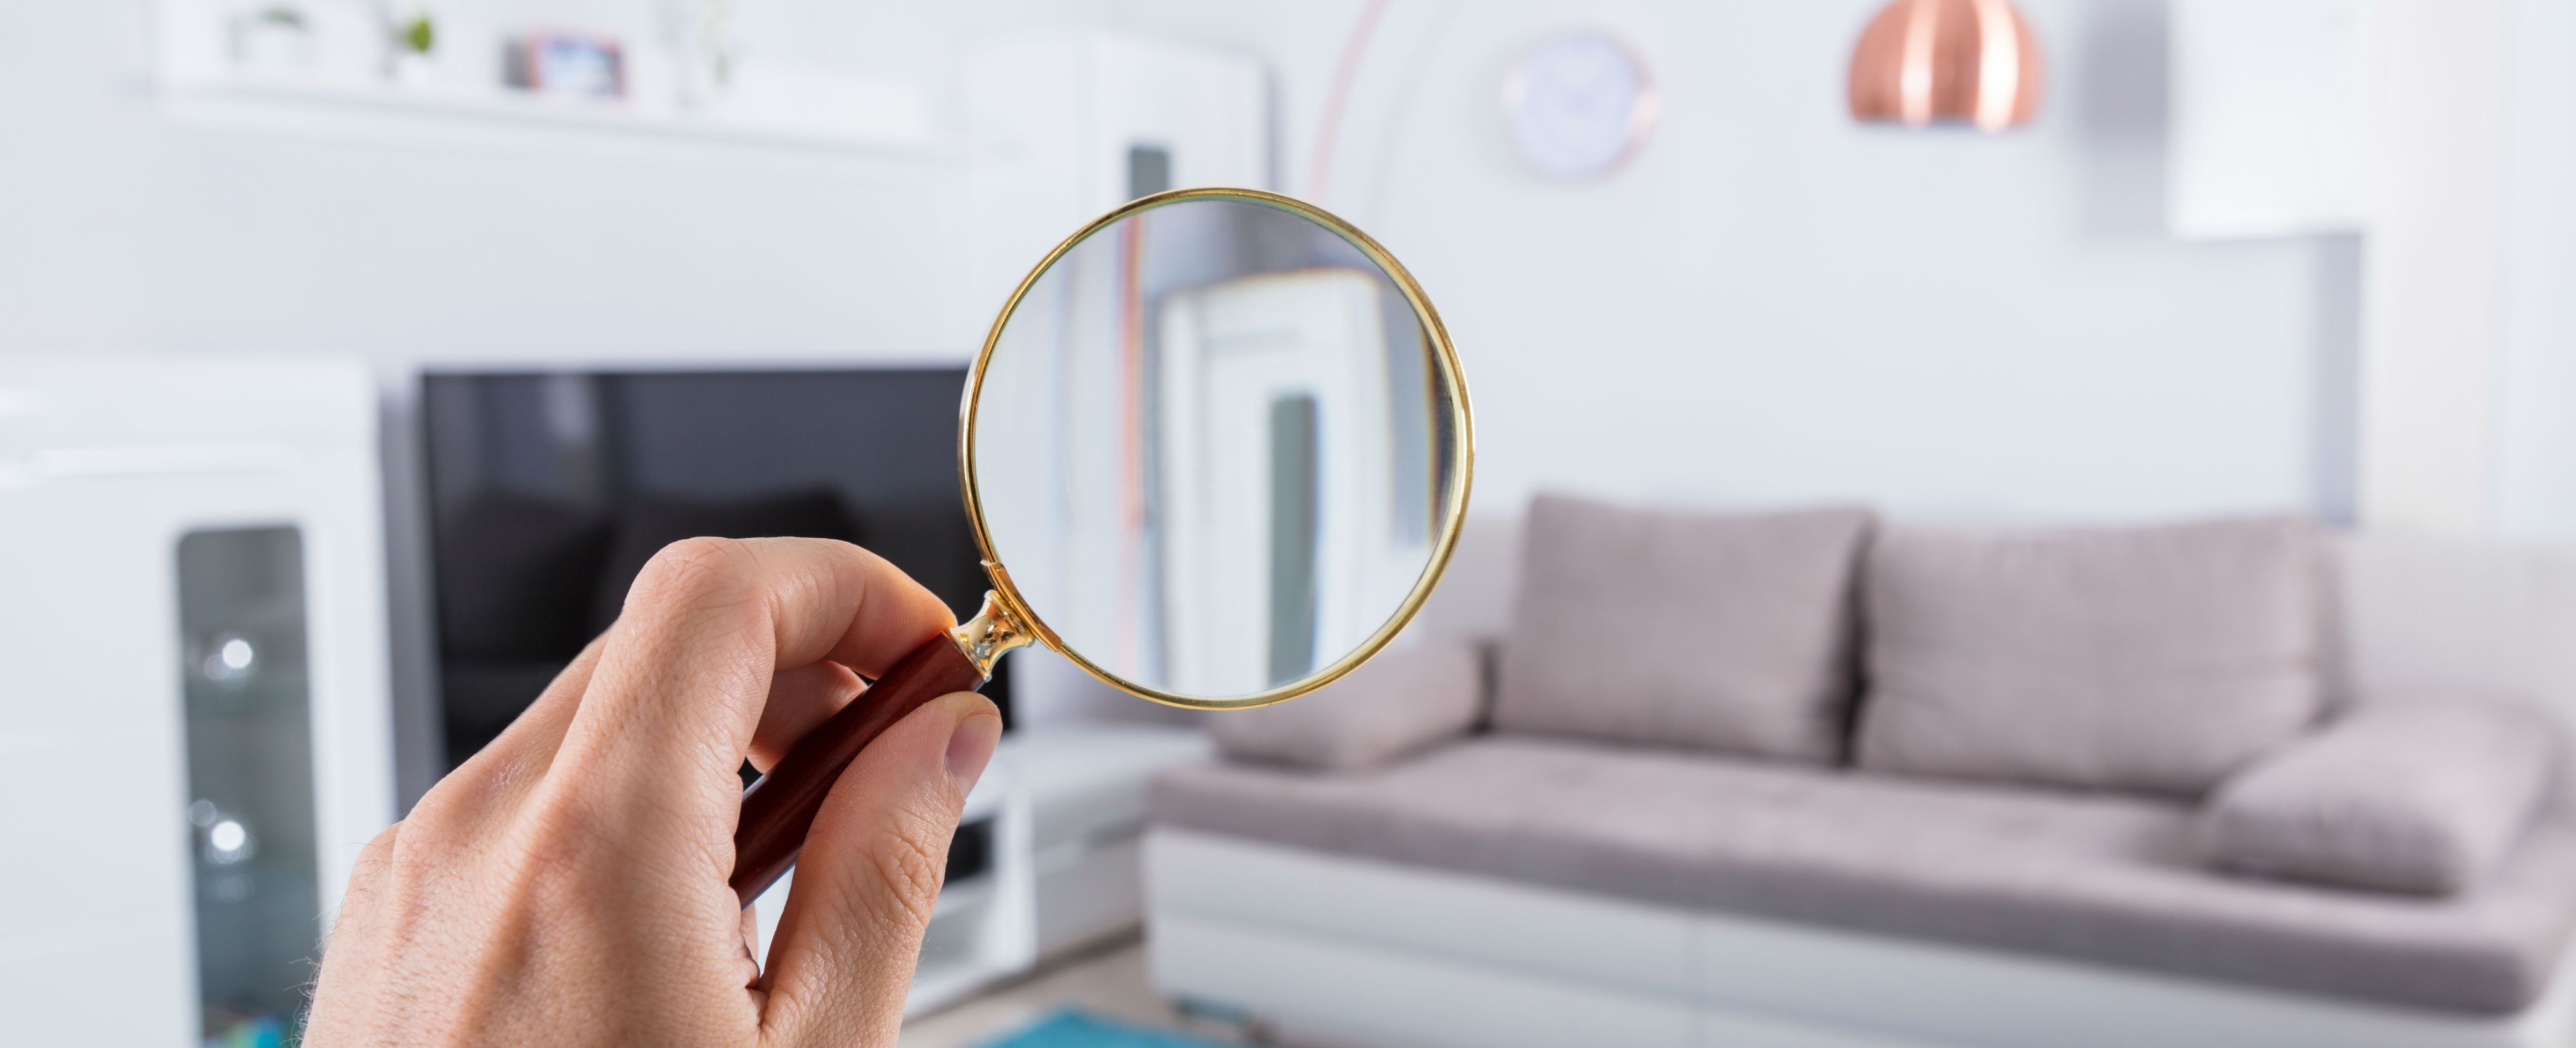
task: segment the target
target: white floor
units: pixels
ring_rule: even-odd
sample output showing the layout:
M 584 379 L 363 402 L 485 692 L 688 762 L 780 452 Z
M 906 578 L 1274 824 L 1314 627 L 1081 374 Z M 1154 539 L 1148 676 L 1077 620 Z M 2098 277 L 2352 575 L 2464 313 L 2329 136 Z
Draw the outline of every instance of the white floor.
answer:
M 1068 959 L 1030 977 L 1004 985 L 937 1012 L 906 1022 L 901 1037 L 901 1048 L 971 1048 L 1019 1030 L 1066 1006 L 1078 1007 L 1093 1014 L 1181 1032 L 1216 1043 L 1246 1043 L 1240 1028 L 1179 1016 L 1152 990 L 1147 977 L 1143 944 L 1131 939 Z

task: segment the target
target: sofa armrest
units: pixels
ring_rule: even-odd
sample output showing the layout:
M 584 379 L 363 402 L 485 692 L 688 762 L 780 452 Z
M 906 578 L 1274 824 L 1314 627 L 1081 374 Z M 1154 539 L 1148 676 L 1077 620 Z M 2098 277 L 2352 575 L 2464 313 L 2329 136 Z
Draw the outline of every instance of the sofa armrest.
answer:
M 1330 768 L 1349 768 L 1378 764 L 1462 734 L 1479 724 L 1484 712 L 1483 651 L 1475 644 L 1459 641 L 1439 641 L 1388 650 L 1334 683 L 1295 700 L 1255 709 L 1217 713 L 1208 719 L 1210 732 L 1222 754 L 1232 758 Z
M 2480 883 L 2508 853 L 2547 800 L 2565 744 L 2560 725 L 2548 712 L 2518 701 L 2454 695 L 2366 703 L 2330 726 L 2255 763 L 2227 780 L 2211 795 L 2200 816 L 2200 841 L 2215 864 L 2244 872 L 2399 892 L 2448 895 Z

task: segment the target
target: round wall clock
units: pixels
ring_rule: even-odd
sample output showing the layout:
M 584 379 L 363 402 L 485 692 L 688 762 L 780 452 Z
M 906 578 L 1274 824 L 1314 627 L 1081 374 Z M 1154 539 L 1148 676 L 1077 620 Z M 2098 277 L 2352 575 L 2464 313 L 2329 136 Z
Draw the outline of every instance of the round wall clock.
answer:
M 1640 149 L 1653 124 L 1657 105 L 1655 86 L 1642 58 L 1629 46 L 1605 32 L 1585 29 L 1560 32 L 1541 41 L 1511 69 L 1504 80 L 1502 97 L 1508 132 L 1516 152 L 1533 170 L 1547 177 L 1568 181 L 1594 180 L 1615 172 Z

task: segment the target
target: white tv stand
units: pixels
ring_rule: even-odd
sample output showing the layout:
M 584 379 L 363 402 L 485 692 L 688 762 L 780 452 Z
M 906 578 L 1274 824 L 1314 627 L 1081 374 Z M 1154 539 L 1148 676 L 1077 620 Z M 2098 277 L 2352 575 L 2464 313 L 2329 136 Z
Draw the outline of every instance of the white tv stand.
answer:
M 1104 723 L 1037 727 L 1006 737 L 1002 746 L 1016 782 L 1029 798 L 1036 954 L 1038 960 L 1137 927 L 1142 917 L 1142 842 L 1146 824 L 1145 788 L 1154 773 L 1165 767 L 1204 758 L 1212 751 L 1205 735 L 1198 729 L 1158 725 Z

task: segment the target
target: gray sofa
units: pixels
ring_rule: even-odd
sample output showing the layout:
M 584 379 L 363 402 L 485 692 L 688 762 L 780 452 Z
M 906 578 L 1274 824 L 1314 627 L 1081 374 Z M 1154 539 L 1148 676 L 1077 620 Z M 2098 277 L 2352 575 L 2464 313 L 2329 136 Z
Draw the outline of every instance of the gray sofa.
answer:
M 2564 780 L 2565 696 L 2515 680 L 2576 680 L 2547 638 L 2448 668 L 2403 654 L 2459 622 L 2391 631 L 2386 659 L 2367 654 L 2377 603 L 2435 600 L 2476 574 L 2408 561 L 2355 576 L 2352 546 L 2288 517 L 2118 529 L 1978 530 L 1886 525 L 1857 508 L 1754 515 L 1644 511 L 1542 496 L 1528 516 L 1516 600 L 1498 645 L 1432 641 L 1390 652 L 1342 685 L 1300 701 L 1211 721 L 1222 757 L 1162 774 L 1149 805 L 1164 857 L 1149 857 L 1149 937 L 1163 989 L 1351 1037 L 1437 1043 L 1559 1040 L 1567 1030 L 1635 1029 L 1619 1039 L 1711 1043 L 1780 1037 L 1817 1043 L 2158 1043 L 2218 1037 L 2238 1043 L 2576 1043 L 2576 983 L 2564 962 L 2576 924 L 2576 827 Z M 1489 979 L 1468 1001 L 1555 977 L 1590 1025 L 1548 1031 L 1545 1016 L 1493 1027 L 1461 1013 L 1413 1024 L 1400 1001 L 1376 1008 L 1262 999 L 1275 979 L 1233 978 L 1195 936 L 1208 927 L 1273 932 L 1279 957 L 1310 946 L 1425 981 Z M 1684 987 L 1642 964 L 1555 965 L 1539 936 L 1586 937 L 1582 920 L 1545 916 L 1559 905 L 1615 904 L 1710 924 L 1663 966 L 1701 966 Z M 1814 990 L 1712 962 L 1735 934 L 1824 936 L 1851 986 Z M 1346 929 L 1308 904 L 1209 888 L 1210 870 L 1251 882 L 1274 857 L 1393 917 Z M 1876 1002 L 1870 985 L 1947 951 L 2022 974 L 1904 1007 Z M 1418 920 L 1451 892 L 1513 891 L 1480 929 Z M 2048 964 L 2067 967 L 2064 1015 L 1994 1006 L 2049 989 Z M 2488 569 L 2490 590 L 2565 588 L 2576 576 Z M 2454 620 L 2533 595 L 2509 592 L 2455 602 Z M 1417 903 L 1369 899 L 1381 874 Z

